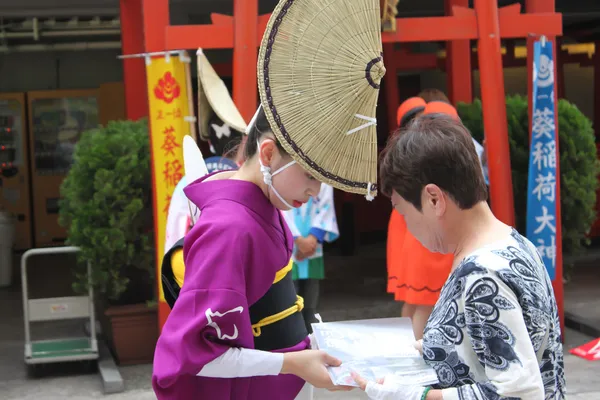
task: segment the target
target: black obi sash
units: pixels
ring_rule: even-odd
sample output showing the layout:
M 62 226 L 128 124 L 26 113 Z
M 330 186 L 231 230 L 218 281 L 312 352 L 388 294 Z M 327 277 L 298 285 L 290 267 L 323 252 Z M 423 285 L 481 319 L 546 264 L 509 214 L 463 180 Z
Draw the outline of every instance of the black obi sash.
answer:
M 255 349 L 266 351 L 278 350 L 292 347 L 304 340 L 308 335 L 302 314 L 303 304 L 303 299 L 297 295 L 293 281 L 290 264 L 278 272 L 274 283 L 262 297 L 248 308 L 254 337 Z M 183 249 L 183 237 L 165 254 L 161 267 L 161 278 L 164 298 L 172 310 L 181 290 L 175 278 L 172 267 L 172 258 L 176 251 Z

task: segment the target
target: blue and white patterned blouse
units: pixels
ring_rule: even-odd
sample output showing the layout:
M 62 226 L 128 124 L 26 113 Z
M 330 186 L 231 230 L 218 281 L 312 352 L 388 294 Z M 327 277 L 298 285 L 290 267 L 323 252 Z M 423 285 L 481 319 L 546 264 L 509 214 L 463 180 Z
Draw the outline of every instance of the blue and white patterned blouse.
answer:
M 442 289 L 440 298 L 433 310 L 424 332 L 423 349 L 425 361 L 437 371 L 444 400 L 565 399 L 565 387 L 563 353 L 558 311 L 551 283 L 543 262 L 533 244 L 513 229 L 511 237 L 504 241 L 480 249 L 469 255 L 452 273 Z

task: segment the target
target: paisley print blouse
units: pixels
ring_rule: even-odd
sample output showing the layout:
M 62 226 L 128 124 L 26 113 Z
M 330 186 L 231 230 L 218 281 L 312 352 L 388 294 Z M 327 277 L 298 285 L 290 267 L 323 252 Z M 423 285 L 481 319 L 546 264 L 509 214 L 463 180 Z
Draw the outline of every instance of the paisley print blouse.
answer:
M 443 393 L 444 400 L 565 399 L 565 386 L 563 356 L 558 310 L 550 280 L 542 260 L 533 244 L 513 229 L 511 236 L 504 241 L 482 248 L 471 254 L 453 271 L 442 289 L 440 297 L 426 325 L 423 341 L 424 360 L 436 370 Z

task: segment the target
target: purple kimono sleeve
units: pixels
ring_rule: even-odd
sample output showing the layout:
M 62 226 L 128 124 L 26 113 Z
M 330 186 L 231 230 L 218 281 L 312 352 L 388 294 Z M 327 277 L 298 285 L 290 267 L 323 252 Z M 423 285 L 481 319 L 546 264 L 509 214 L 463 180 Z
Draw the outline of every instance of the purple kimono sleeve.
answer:
M 164 325 L 155 350 L 152 384 L 158 399 L 187 399 L 195 397 L 202 388 L 203 378 L 196 376 L 206 364 L 223 354 L 231 347 L 253 348 L 253 337 L 245 292 L 243 270 L 245 252 L 232 250 L 231 245 L 232 240 L 242 249 L 252 243 L 249 237 L 241 233 L 231 233 L 231 224 L 227 230 L 223 223 L 205 224 L 198 223 L 186 238 L 185 255 L 186 268 L 184 284 L 176 303 Z M 204 215 L 200 220 L 209 221 L 208 217 Z
M 186 399 L 197 390 L 200 378 L 196 376 L 206 364 L 223 354 L 231 347 L 249 347 L 241 345 L 251 333 L 246 331 L 250 324 L 245 297 L 238 293 L 227 290 L 194 290 L 181 294 L 160 336 L 155 353 L 153 377 L 153 387 L 158 399 Z

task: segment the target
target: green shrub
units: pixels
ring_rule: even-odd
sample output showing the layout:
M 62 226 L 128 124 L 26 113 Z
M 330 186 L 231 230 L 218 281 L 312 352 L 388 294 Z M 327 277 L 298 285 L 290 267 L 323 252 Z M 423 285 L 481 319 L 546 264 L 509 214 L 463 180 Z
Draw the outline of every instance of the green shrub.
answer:
M 560 166 L 561 178 L 561 203 L 563 246 L 564 253 L 574 255 L 580 253 L 584 245 L 589 243 L 587 235 L 596 218 L 596 191 L 598 187 L 598 174 L 600 170 L 600 163 L 597 158 L 594 133 L 591 121 L 574 105 L 561 98 L 558 105 Z M 511 164 L 517 229 L 522 233 L 526 232 L 527 185 L 529 162 L 529 126 L 527 97 L 517 96 L 507 96 L 506 101 Z M 478 141 L 482 142 L 483 138 L 482 102 L 477 99 L 471 104 L 459 103 L 457 109 L 463 122 Z
M 152 298 L 154 259 L 152 200 L 149 140 L 147 122 L 118 121 L 111 122 L 105 127 L 85 132 L 76 146 L 73 165 L 61 187 L 60 223 L 68 229 L 68 244 L 82 248 L 79 257 L 80 263 L 75 272 L 75 290 L 82 292 L 87 286 L 84 264 L 91 261 L 93 286 L 108 299 L 118 303 L 142 302 Z

